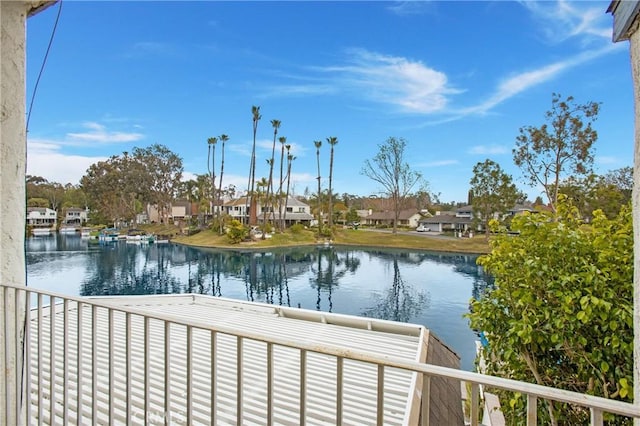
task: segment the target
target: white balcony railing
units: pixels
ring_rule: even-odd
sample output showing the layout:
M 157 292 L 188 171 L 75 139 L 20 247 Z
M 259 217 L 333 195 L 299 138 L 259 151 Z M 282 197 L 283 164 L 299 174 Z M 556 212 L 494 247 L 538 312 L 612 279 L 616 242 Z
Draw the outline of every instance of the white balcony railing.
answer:
M 376 408 L 371 415 L 377 425 L 387 424 L 389 391 L 384 388 L 389 371 L 399 370 L 422 375 L 422 387 L 419 425 L 429 425 L 431 378 L 441 377 L 471 384 L 471 425 L 479 425 L 479 385 L 526 394 L 528 405 L 526 425 L 537 425 L 537 404 L 539 400 L 551 400 L 587 408 L 591 412 L 591 425 L 602 425 L 604 412 L 640 419 L 640 407 L 632 404 L 506 379 L 395 358 L 289 340 L 287 336 L 266 338 L 256 331 L 239 333 L 228 326 L 217 326 L 110 304 L 100 300 L 66 296 L 28 288 L 0 285 L 0 303 L 6 324 L 11 323 L 8 319 L 9 306 L 22 306 L 25 311 L 27 327 L 24 332 L 25 371 L 22 389 L 13 389 L 2 375 L 6 392 L 23 393 L 25 412 L 4 402 L 0 414 L 0 424 L 7 424 L 10 418 L 26 413 L 20 424 L 183 424 L 260 423 L 269 425 L 277 423 L 306 424 L 311 407 L 331 405 L 333 414 L 323 422 L 340 425 L 355 422 L 345 417 L 345 404 L 352 396 L 348 395 L 344 372 L 347 364 L 366 365 L 377 373 L 373 385 L 377 391 L 370 398 Z M 297 371 L 299 396 L 285 404 L 288 419 L 275 418 L 274 394 L 282 384 L 273 360 L 284 350 L 298 352 L 298 365 L 291 367 Z M 258 344 L 265 347 L 265 381 L 248 383 L 245 375 L 246 365 L 257 360 L 243 359 L 243 348 Z M 222 412 L 219 373 L 226 367 L 233 369 L 235 377 L 230 385 L 226 379 L 225 386 L 234 386 L 235 410 Z M 307 389 L 308 378 L 315 374 L 335 375 L 335 389 L 320 395 Z M 217 356 L 222 336 L 233 342 L 236 359 L 232 366 L 222 365 Z M 330 358 L 335 371 L 309 371 L 307 360 L 319 356 Z M 242 403 L 258 394 L 264 397 L 265 409 L 261 412 Z M 205 335 L 210 343 L 206 349 L 194 345 L 195 335 Z M 208 365 L 206 372 L 196 370 L 195 358 Z M 176 366 L 173 358 L 178 352 L 185 365 Z M 161 331 L 164 338 L 154 338 L 152 330 Z M 3 329 L 2 337 L 16 334 Z M 136 333 L 142 337 L 139 342 L 131 338 Z M 154 357 L 162 358 L 160 364 L 152 362 Z M 132 359 L 132 354 L 142 354 L 138 360 Z M 2 349 L 12 347 L 0 341 Z

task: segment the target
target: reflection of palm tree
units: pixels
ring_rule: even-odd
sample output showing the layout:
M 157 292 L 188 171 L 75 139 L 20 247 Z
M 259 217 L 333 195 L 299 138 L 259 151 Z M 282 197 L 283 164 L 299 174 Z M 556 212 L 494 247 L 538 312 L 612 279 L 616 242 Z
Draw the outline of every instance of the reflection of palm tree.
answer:
M 386 291 L 386 295 L 380 298 L 378 302 L 374 307 L 366 309 L 362 314 L 363 316 L 404 322 L 408 322 L 422 311 L 429 304 L 428 295 L 424 292 L 416 291 L 410 286 L 405 283 L 401 276 L 398 260 L 397 256 L 394 256 L 393 263 L 394 271 L 393 282 L 390 288 Z
M 315 276 L 310 278 L 311 286 L 317 289 L 316 309 L 321 311 L 321 292 L 326 290 L 328 297 L 328 312 L 331 312 L 333 307 L 332 300 L 333 288 L 339 285 L 340 281 L 349 270 L 347 266 L 337 254 L 333 247 L 321 248 L 316 251 L 317 261 L 315 268 L 312 265 L 311 269 Z M 323 262 L 323 257 L 325 258 L 326 262 Z M 341 267 L 339 270 L 335 267 Z

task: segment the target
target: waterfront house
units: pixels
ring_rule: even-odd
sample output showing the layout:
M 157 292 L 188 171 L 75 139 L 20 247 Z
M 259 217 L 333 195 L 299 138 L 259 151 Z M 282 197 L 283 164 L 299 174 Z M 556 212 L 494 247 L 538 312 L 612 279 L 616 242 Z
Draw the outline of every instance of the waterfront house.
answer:
M 290 196 L 287 202 L 286 209 L 286 214 L 284 214 L 284 203 L 281 208 L 286 221 L 286 225 L 290 225 L 298 223 L 309 225 L 313 218 L 310 206 L 294 197 Z M 247 220 L 247 197 L 243 196 L 236 199 L 230 200 L 223 204 L 223 211 L 233 218 L 242 222 Z M 258 223 L 263 223 L 265 211 L 269 220 L 277 220 L 281 217 L 277 208 L 270 207 L 263 207 L 261 203 L 257 203 L 256 209 Z
M 68 208 L 64 209 L 64 215 L 63 224 L 69 226 L 82 226 L 87 222 L 88 218 L 88 210 L 80 208 L 73 207 Z
M 55 228 L 57 221 L 57 212 L 51 209 L 42 207 L 27 207 L 27 225 L 28 225 L 34 228 Z
M 391 210 L 386 210 L 388 211 L 373 212 L 364 218 L 364 222 L 366 225 L 377 226 L 381 225 L 388 226 L 392 226 L 395 218 L 395 212 Z M 399 212 L 397 226 L 400 226 L 414 228 L 418 226 L 419 221 L 422 217 L 422 216 L 417 209 L 406 209 Z

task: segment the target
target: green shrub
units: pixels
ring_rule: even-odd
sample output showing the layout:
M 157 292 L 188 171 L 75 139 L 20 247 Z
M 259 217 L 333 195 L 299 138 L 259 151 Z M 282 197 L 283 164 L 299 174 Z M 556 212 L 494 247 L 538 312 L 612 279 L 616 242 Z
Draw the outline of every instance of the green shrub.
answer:
M 245 226 L 238 220 L 232 220 L 227 227 L 227 236 L 230 242 L 234 244 L 237 244 L 244 240 L 249 234 L 249 229 Z
M 304 225 L 298 223 L 293 225 L 289 228 L 292 233 L 297 234 L 298 234 L 304 230 Z

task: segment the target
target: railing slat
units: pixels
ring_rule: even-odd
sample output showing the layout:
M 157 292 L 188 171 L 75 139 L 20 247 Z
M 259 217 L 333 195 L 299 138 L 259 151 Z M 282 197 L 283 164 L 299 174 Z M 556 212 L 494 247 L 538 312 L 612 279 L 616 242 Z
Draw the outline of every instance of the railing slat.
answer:
M 149 358 L 150 344 L 150 319 L 147 315 L 144 318 L 144 343 L 143 347 L 144 355 L 144 375 L 143 379 L 144 395 L 144 424 L 147 425 L 150 423 L 150 386 L 149 382 L 150 362 Z
M 167 320 L 164 324 L 164 390 L 163 388 L 164 396 L 164 425 L 169 426 L 170 422 L 170 417 L 172 412 L 171 405 L 171 323 Z
M 43 334 L 43 294 L 38 292 L 38 324 L 37 347 L 38 355 L 37 353 L 38 365 L 37 373 L 38 391 L 38 425 L 43 425 L 43 413 L 44 409 L 43 396 L 43 365 L 42 367 L 43 359 L 43 343 L 44 339 Z
M 125 407 L 125 418 L 130 419 L 132 418 L 131 398 L 132 390 L 131 388 L 132 384 L 132 379 L 131 375 L 132 371 L 131 360 L 131 352 L 132 348 L 131 341 L 132 338 L 131 333 L 131 313 L 127 312 L 125 316 L 125 377 L 126 398 Z
M 590 408 L 591 420 L 590 425 L 593 426 L 602 426 L 603 424 L 603 412 L 600 410 L 594 408 Z
M 377 423 L 378 426 L 384 426 L 384 374 L 385 368 L 383 364 L 378 364 L 377 369 Z
M 274 368 L 273 344 L 267 343 L 266 353 L 267 375 L 266 379 L 267 381 L 267 395 L 266 393 L 267 401 L 267 426 L 271 426 L 273 423 L 273 390 Z
M 537 396 L 528 394 L 527 397 L 527 426 L 537 426 Z
M 478 426 L 479 422 L 479 385 L 476 383 L 472 383 L 471 388 L 471 408 L 470 413 L 471 419 L 471 426 Z
M 336 364 L 336 425 L 341 426 L 343 422 L 343 396 L 344 384 L 343 380 L 344 376 L 344 357 L 338 356 Z
M 421 426 L 429 426 L 430 422 L 430 405 L 431 383 L 431 378 L 429 375 L 423 374 L 422 378 L 423 382 L 421 400 Z
M 307 366 L 307 351 L 303 349 L 304 350 L 300 350 L 300 366 L 299 373 L 300 378 L 299 399 L 299 425 L 304 426 L 306 422 L 306 400 Z
M 97 338 L 98 322 L 98 305 L 92 305 L 91 331 L 92 353 L 92 399 L 92 425 L 97 426 L 98 424 L 98 398 L 94 397 L 98 394 L 98 342 Z
M 83 340 L 84 336 L 83 329 L 83 316 L 84 318 L 83 309 L 84 304 L 77 302 L 77 370 L 76 372 L 77 376 L 77 420 L 76 424 L 79 426 L 83 424 L 83 381 L 82 374 L 84 361 L 83 352 Z
M 32 350 L 31 341 L 31 300 L 32 296 L 30 291 L 28 289 L 25 293 L 25 325 L 26 323 L 25 332 L 25 362 L 26 364 L 24 368 L 25 375 L 24 379 L 25 387 L 25 392 L 26 400 L 25 398 L 26 410 L 26 425 L 32 425 L 31 406 L 32 402 L 31 387 L 31 371 L 32 363 L 31 348 Z
M 69 423 L 69 412 L 68 408 L 69 402 L 69 362 L 70 355 L 69 350 L 69 335 L 68 331 L 69 327 L 69 300 L 65 298 L 63 302 L 63 307 L 64 311 L 63 316 L 63 355 L 64 353 L 63 364 L 63 424 L 68 425 Z
M 49 324 L 50 328 L 49 333 L 50 357 L 49 362 L 50 372 L 49 376 L 50 382 L 49 398 L 50 408 L 49 412 L 51 424 L 55 423 L 56 409 L 56 394 L 55 390 L 56 376 L 55 378 L 56 370 L 56 355 L 55 351 L 56 347 L 56 342 L 55 333 L 56 329 L 55 325 L 56 321 L 55 302 L 56 298 L 52 296 L 49 301 Z
M 237 337 L 236 352 L 236 358 L 237 380 L 237 394 L 236 399 L 237 405 L 236 409 L 237 415 L 237 424 L 242 426 L 243 420 L 243 413 L 242 409 L 243 403 L 243 338 L 240 336 Z
M 186 424 L 190 425 L 193 424 L 193 400 L 192 396 L 193 388 L 193 329 L 191 326 L 187 326 L 186 331 L 187 329 L 187 372 L 186 370 L 187 377 L 186 402 L 187 420 Z
M 210 382 L 211 394 L 211 405 L 210 412 L 211 426 L 215 426 L 217 423 L 217 357 L 217 334 L 215 331 L 211 331 L 210 336 L 210 342 L 211 350 L 210 348 L 211 368 Z
M 109 309 L 108 315 L 109 323 L 108 337 L 109 341 L 108 343 L 109 347 L 109 403 L 109 425 L 113 425 L 114 413 L 114 379 L 113 360 L 115 357 L 115 347 L 113 343 L 113 309 Z

